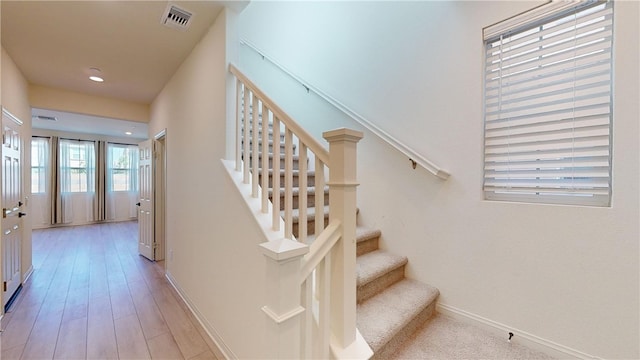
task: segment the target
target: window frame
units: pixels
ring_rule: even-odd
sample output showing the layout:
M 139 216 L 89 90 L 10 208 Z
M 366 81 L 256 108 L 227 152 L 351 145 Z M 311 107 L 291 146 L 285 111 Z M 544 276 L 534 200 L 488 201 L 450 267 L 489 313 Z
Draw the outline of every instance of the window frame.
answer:
M 107 192 L 138 192 L 138 187 L 137 174 L 138 168 L 137 164 L 138 156 L 138 145 L 132 144 L 125 144 L 108 142 L 106 148 L 107 155 L 106 160 L 107 186 Z M 129 167 L 113 167 L 113 161 L 112 157 L 113 155 L 112 148 L 119 148 L 127 150 L 133 149 L 134 153 L 127 156 L 132 161 L 129 165 Z M 114 187 L 116 182 L 114 180 L 114 171 L 123 171 L 127 173 L 127 189 L 122 189 L 116 190 Z
M 50 181 L 49 177 L 51 149 L 50 138 L 46 137 L 32 136 L 30 145 L 31 151 L 31 194 L 39 195 L 42 194 L 47 194 L 49 191 L 49 185 Z M 44 160 L 44 164 L 34 165 L 33 157 L 34 157 L 34 142 L 42 142 L 46 144 L 46 157 Z M 38 187 L 37 191 L 34 191 L 34 169 L 39 169 L 41 175 L 38 176 L 38 180 L 42 176 L 44 176 L 44 181 L 38 181 Z M 40 185 L 42 185 L 43 189 L 40 189 Z
M 61 138 L 58 145 L 59 157 L 58 169 L 60 177 L 67 176 L 66 173 L 68 170 L 70 180 L 69 184 L 65 184 L 65 180 L 61 180 L 61 193 L 76 194 L 88 194 L 96 192 L 96 148 L 96 142 L 91 140 L 77 140 Z M 84 178 L 80 175 L 76 184 L 71 178 L 74 170 L 81 174 L 82 170 L 86 172 Z M 62 156 L 64 143 L 68 144 L 69 158 L 64 160 Z M 72 148 L 78 148 L 79 159 L 72 159 Z M 84 166 L 71 166 L 72 161 L 84 162 Z M 79 190 L 73 190 L 73 185 L 78 185 Z M 87 158 L 87 155 L 93 155 L 93 158 Z M 86 156 L 82 160 L 82 154 Z M 91 145 L 92 149 L 86 147 Z M 64 165 L 69 162 L 69 166 Z
M 551 2 L 484 29 L 483 96 L 483 192 L 485 200 L 532 203 L 594 206 L 607 207 L 611 206 L 612 182 L 613 108 L 613 5 L 611 1 L 591 1 L 578 4 L 563 2 Z M 585 13 L 591 9 L 597 9 L 598 6 L 604 6 L 603 12 L 610 11 L 611 15 L 602 15 L 608 20 L 611 33 L 608 46 L 604 54 L 608 54 L 608 104 L 609 108 L 607 116 L 608 138 L 606 146 L 608 155 L 599 156 L 600 160 L 607 156 L 606 190 L 594 187 L 589 194 L 588 185 L 569 187 L 564 187 L 571 179 L 576 183 L 583 182 L 589 184 L 599 181 L 598 186 L 602 186 L 603 166 L 598 166 L 600 172 L 596 175 L 584 176 L 576 176 L 576 169 L 586 172 L 590 167 L 580 168 L 581 163 L 572 162 L 570 166 L 564 165 L 556 170 L 559 175 L 542 187 L 544 180 L 553 179 L 551 171 L 545 173 L 540 170 L 549 170 L 550 165 L 546 164 L 546 168 L 538 167 L 534 158 L 526 159 L 532 173 L 545 174 L 540 176 L 530 175 L 511 175 L 517 172 L 511 169 L 524 162 L 520 160 L 512 160 L 510 155 L 507 160 L 501 160 L 500 166 L 509 168 L 508 172 L 499 173 L 493 163 L 489 165 L 488 157 L 496 158 L 496 154 L 489 154 L 488 135 L 489 121 L 512 121 L 508 117 L 488 120 L 489 96 L 488 97 L 489 70 L 492 65 L 495 70 L 495 62 L 489 63 L 491 45 L 499 41 L 504 45 L 504 39 L 518 36 L 534 29 L 538 28 L 537 32 L 547 31 L 544 27 L 567 17 Z M 574 82 L 573 95 L 574 109 L 576 100 L 575 71 L 577 55 L 577 17 L 572 29 L 566 33 L 574 33 L 573 46 L 574 53 L 573 62 Z M 498 92 L 502 94 L 504 90 L 502 85 L 503 53 L 508 52 L 501 48 L 495 52 L 501 57 L 498 67 L 500 72 L 497 76 L 500 81 Z M 519 182 L 518 176 L 532 176 L 522 183 L 529 183 L 519 191 L 513 185 Z M 580 117 L 573 114 L 573 132 L 569 138 L 576 142 L 575 122 Z M 538 42 L 548 41 L 541 34 L 538 41 L 523 46 L 533 45 L 534 52 Z M 518 134 L 534 138 L 537 131 L 532 130 Z M 559 176 L 565 169 L 573 169 L 571 177 Z M 531 127 L 538 126 L 544 121 L 530 120 Z M 541 150 L 540 140 L 536 151 L 531 149 L 531 153 L 554 150 Z M 502 112 L 502 95 L 500 95 L 498 114 Z M 584 164 L 595 163 L 587 156 L 580 160 L 587 159 Z M 506 133 L 513 134 L 512 125 L 503 126 L 510 129 Z M 559 162 L 569 162 L 564 158 L 558 158 Z M 579 157 L 572 153 L 572 161 Z M 541 44 L 537 49 L 545 49 Z M 510 149 L 500 154 L 510 153 Z M 545 63 L 539 67 L 550 66 Z M 603 133 L 605 124 L 601 126 Z M 532 157 L 539 156 L 532 153 Z M 571 45 L 571 40 L 566 42 Z M 531 111 L 536 116 L 540 115 Z

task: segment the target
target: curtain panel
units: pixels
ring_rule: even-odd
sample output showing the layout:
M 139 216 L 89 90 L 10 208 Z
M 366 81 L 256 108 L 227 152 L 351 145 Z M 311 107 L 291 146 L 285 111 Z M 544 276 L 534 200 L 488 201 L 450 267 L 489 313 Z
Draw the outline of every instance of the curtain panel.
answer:
M 106 142 L 98 140 L 96 148 L 96 158 L 98 159 L 96 169 L 96 189 L 94 203 L 94 221 L 101 221 L 106 220 L 106 201 L 105 197 L 106 183 L 106 174 L 105 170 L 106 158 Z
M 32 163 L 40 166 L 31 168 L 33 176 L 32 189 L 38 188 L 37 193 L 49 199 L 50 207 L 44 223 L 52 225 L 67 224 L 75 222 L 88 222 L 137 218 L 137 208 L 135 204 L 138 197 L 138 145 L 108 143 L 104 141 L 95 141 L 68 139 L 53 136 L 49 138 L 34 137 L 32 143 Z

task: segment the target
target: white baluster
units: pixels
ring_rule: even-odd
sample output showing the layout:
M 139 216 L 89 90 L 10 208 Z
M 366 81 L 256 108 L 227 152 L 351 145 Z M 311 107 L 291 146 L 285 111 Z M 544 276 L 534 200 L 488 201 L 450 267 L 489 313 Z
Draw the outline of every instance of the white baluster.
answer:
M 250 180 L 249 179 L 249 166 L 250 162 L 249 145 L 250 134 L 249 133 L 249 120 L 250 114 L 249 110 L 250 104 L 250 91 L 245 87 L 244 96 L 244 105 L 243 128 L 243 183 L 248 184 Z
M 320 340 L 320 346 L 321 352 L 319 357 L 323 359 L 329 359 L 331 325 L 330 321 L 331 291 L 331 253 L 329 253 L 321 263 L 317 270 L 321 274 L 322 274 L 319 280 L 319 292 L 318 296 L 319 308 L 318 321 L 320 325 L 320 332 L 319 336 Z
M 262 164 L 261 168 L 262 176 L 261 186 L 262 190 L 262 213 L 268 213 L 268 205 L 269 201 L 268 196 L 269 185 L 268 187 L 269 178 L 268 155 L 269 154 L 268 145 L 269 141 L 268 128 L 270 117 L 270 113 L 268 108 L 264 102 L 262 102 L 262 132 L 261 136 L 262 142 Z M 272 191 L 273 197 L 277 196 L 275 187 Z M 275 177 L 275 171 L 273 171 L 274 175 Z
M 320 159 L 317 156 L 315 159 L 315 199 L 314 197 L 315 205 L 315 232 L 316 237 L 321 233 L 324 228 L 324 189 L 325 185 L 324 172 L 324 165 Z
M 274 113 L 272 126 L 273 134 L 273 158 L 272 162 L 273 176 L 273 192 L 274 196 L 272 197 L 273 211 L 272 226 L 275 231 L 280 230 L 280 222 L 281 218 L 280 211 L 280 198 L 279 194 L 280 188 L 280 121 Z M 278 196 L 275 195 L 277 191 Z
M 285 238 L 292 239 L 293 220 L 293 150 L 292 133 L 290 129 L 286 127 L 285 132 L 285 189 L 285 209 L 284 213 L 285 225 Z
M 313 326 L 314 324 L 312 307 L 313 305 L 313 285 L 312 276 L 308 277 L 301 287 L 302 295 L 302 304 L 306 311 L 302 320 L 302 344 L 301 359 L 312 359 L 313 343 L 314 338 L 313 333 Z
M 235 171 L 241 171 L 242 157 L 241 151 L 242 136 L 242 132 L 241 128 L 243 115 L 242 110 L 242 101 L 243 85 L 240 80 L 237 80 L 236 85 L 236 142 L 235 146 L 236 148 L 235 152 L 236 158 Z
M 252 193 L 252 197 L 257 198 L 258 196 L 258 181 L 259 175 L 258 171 L 259 167 L 258 136 L 259 108 L 259 99 L 252 93 L 252 106 L 253 112 L 251 141 L 252 149 Z M 262 156 L 264 157 L 267 153 L 263 153 Z
M 298 207 L 300 215 L 298 226 L 298 241 L 305 243 L 307 242 L 307 229 L 308 225 L 307 218 L 307 178 L 308 174 L 307 167 L 307 146 L 301 142 L 299 144 L 299 159 L 298 182 Z

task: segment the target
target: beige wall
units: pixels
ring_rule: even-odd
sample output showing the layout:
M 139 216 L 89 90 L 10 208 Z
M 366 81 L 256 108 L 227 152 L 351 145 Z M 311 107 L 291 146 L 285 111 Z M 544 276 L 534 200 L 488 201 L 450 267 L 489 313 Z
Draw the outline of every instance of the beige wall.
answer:
M 14 115 L 30 126 L 31 122 L 31 109 L 28 96 L 29 87 L 25 77 L 7 52 L 2 47 L 2 85 L 1 83 L 3 98 L 3 106 Z
M 144 122 L 149 122 L 149 105 L 122 100 L 97 96 L 31 84 L 29 87 L 29 100 L 33 108 L 38 108 L 62 111 L 125 120 Z
M 613 154 L 613 196 L 611 208 L 493 202 L 483 200 L 482 186 L 483 170 L 483 57 L 482 28 L 542 3 L 511 1 L 413 2 L 251 2 L 240 17 L 240 35 L 304 79 L 334 97 L 453 174 L 445 182 L 420 169 L 412 170 L 409 160 L 365 130 L 365 138 L 359 143 L 358 198 L 360 224 L 382 229 L 381 247 L 409 257 L 407 275 L 440 288 L 439 304 L 475 320 L 496 325 L 502 337 L 511 328 L 519 342 L 527 335 L 550 350 L 554 347 L 581 356 L 634 359 L 640 357 L 639 270 L 640 213 L 639 84 L 639 2 L 615 2 Z M 240 49 L 241 66 L 291 115 L 320 138 L 321 131 L 337 127 L 360 127 L 353 121 L 302 88 L 246 47 Z
M 219 160 L 225 157 L 226 109 L 226 96 L 228 76 L 226 42 L 238 40 L 231 38 L 236 16 L 227 8 L 220 14 L 215 23 L 166 85 L 151 106 L 150 137 L 166 128 L 167 173 L 166 254 L 167 272 L 188 299 L 209 330 L 231 358 L 267 358 L 265 326 L 266 317 L 259 309 L 265 305 L 263 288 L 264 260 L 258 248 L 262 236 L 257 226 L 251 219 L 240 196 Z
M 2 85 L 1 87 L 2 81 L 2 62 L 3 64 L 2 58 L 4 58 L 5 49 L 0 46 L 0 107 L 2 104 Z M 3 266 L 2 261 L 2 257 L 0 254 L 0 278 L 2 278 L 2 272 Z M 0 2 L 0 42 L 1 40 L 1 11 L 2 5 L 0 0 Z M 4 303 L 2 297 L 3 297 L 2 293 L 0 293 L 0 304 Z M 2 241 L 0 237 L 0 250 L 2 247 Z M 0 314 L 4 313 L 3 309 L 1 309 Z M 2 207 L 1 200 L 0 202 L 0 207 Z M 0 227 L 0 234 L 2 230 Z
M 0 70 L 0 104 L 2 104 L 2 92 L 1 88 L 2 80 L 2 71 Z M 1 13 L 2 5 L 0 1 L 0 43 L 2 38 L 1 33 L 1 27 L 2 29 L 1 22 L 1 17 L 2 19 Z M 2 64 L 2 54 L 6 51 L 2 48 L 0 51 L 0 68 L 1 70 Z M 0 269 L 2 268 L 1 265 L 1 258 L 0 261 Z
M 31 212 L 30 195 L 31 173 L 29 165 L 30 163 L 31 113 L 31 109 L 28 100 L 28 84 L 24 76 L 6 51 L 2 47 L 2 53 L 1 70 L 2 106 L 19 119 L 23 121 L 22 129 L 23 149 L 23 185 L 24 183 L 23 196 L 25 199 L 27 215 Z M 23 276 L 29 275 L 32 270 L 31 222 L 31 218 L 28 216 L 24 218 L 22 251 L 22 255 L 21 259 Z

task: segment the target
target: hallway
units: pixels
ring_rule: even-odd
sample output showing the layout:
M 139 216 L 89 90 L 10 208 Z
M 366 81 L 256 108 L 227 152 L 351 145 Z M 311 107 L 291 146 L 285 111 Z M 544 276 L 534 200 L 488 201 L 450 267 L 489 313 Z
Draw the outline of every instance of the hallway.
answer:
M 137 254 L 137 222 L 124 222 L 60 228 L 33 231 L 33 259 L 34 273 L 24 286 L 17 300 L 2 319 L 1 359 L 95 359 L 99 358 L 122 359 L 216 359 L 216 349 L 205 332 L 164 276 L 164 262 L 153 263 Z

